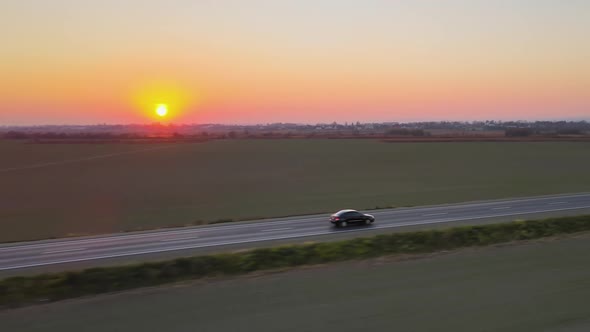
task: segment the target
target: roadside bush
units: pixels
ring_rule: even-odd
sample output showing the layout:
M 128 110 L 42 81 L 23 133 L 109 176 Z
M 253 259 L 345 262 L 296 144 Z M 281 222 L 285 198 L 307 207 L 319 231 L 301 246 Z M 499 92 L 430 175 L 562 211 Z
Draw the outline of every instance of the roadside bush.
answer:
M 590 230 L 590 215 L 584 216 L 556 218 L 535 221 L 525 221 L 477 226 L 465 226 L 446 229 L 399 233 L 340 241 L 257 249 L 241 253 L 198 256 L 181 258 L 165 261 L 113 267 L 98 268 L 26 277 L 16 277 L 0 280 L 0 307 L 10 307 L 123 290 L 211 276 L 243 274 L 254 271 L 366 258 L 403 253 L 423 253 L 474 246 L 481 246 L 520 240 L 525 240 Z

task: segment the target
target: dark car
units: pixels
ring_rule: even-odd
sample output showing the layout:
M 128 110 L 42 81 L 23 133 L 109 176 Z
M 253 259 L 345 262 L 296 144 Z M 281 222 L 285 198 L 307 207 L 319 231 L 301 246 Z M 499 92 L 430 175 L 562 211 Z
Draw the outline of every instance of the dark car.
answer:
M 345 209 L 347 210 L 342 210 L 330 216 L 330 222 L 337 227 L 345 227 L 352 223 L 361 223 L 369 225 L 375 221 L 375 216 L 368 214 L 364 214 L 355 210 L 349 209 Z

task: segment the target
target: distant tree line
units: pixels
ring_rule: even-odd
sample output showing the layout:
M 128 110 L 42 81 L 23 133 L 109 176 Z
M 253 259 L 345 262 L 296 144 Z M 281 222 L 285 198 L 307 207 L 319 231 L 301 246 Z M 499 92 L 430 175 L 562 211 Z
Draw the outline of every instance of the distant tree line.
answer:
M 429 136 L 430 134 L 422 129 L 418 129 L 398 128 L 392 128 L 386 132 L 386 135 L 395 136 L 414 136 L 416 137 Z
M 123 133 L 117 134 L 105 132 L 103 133 L 61 133 L 55 132 L 35 133 L 16 131 L 10 131 L 0 135 L 0 137 L 7 139 L 90 139 L 143 139 L 152 138 L 155 136 L 133 133 Z M 175 132 L 167 136 L 175 138 L 185 138 L 186 136 Z
M 11 139 L 102 139 L 125 138 L 140 138 L 140 136 L 135 134 L 128 134 L 126 133 L 122 134 L 102 133 L 59 133 L 55 132 L 37 133 L 31 133 L 15 131 L 9 131 L 3 135 L 4 138 Z
M 365 123 L 355 122 L 340 124 L 335 122 L 326 124 L 306 125 L 287 123 L 281 123 L 261 125 L 217 125 L 213 124 L 193 125 L 119 125 L 73 126 L 2 127 L 0 127 L 0 138 L 11 139 L 28 139 L 65 140 L 69 139 L 86 140 L 115 140 L 165 138 L 186 139 L 221 139 L 266 138 L 270 139 L 287 138 L 369 138 L 381 136 L 423 137 L 445 135 L 477 136 L 480 132 L 494 131 L 493 135 L 502 135 L 510 137 L 569 135 L 590 135 L 590 123 L 585 121 L 537 121 L 533 122 L 519 121 L 504 122 L 500 121 L 450 122 L 425 122 L 403 123 L 392 122 L 376 123 Z M 442 130 L 444 135 L 435 131 Z

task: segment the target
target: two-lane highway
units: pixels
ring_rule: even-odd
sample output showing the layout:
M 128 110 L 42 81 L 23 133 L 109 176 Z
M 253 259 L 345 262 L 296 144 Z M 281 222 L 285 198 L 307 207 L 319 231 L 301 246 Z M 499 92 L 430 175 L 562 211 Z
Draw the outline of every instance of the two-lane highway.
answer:
M 231 245 L 328 235 L 333 235 L 341 232 L 362 234 L 367 231 L 444 223 L 459 221 L 475 221 L 487 218 L 502 217 L 523 217 L 533 214 L 590 209 L 590 193 L 548 196 L 424 207 L 366 211 L 374 215 L 377 220 L 374 225 L 361 227 L 351 227 L 336 229 L 329 223 L 327 215 L 318 215 L 272 219 L 250 222 L 182 228 L 133 233 L 117 234 L 82 238 L 51 240 L 0 245 L 0 271 L 4 271 L 77 262 L 97 261 L 119 257 L 134 256 L 148 257 L 157 253 L 170 252 L 181 254 L 189 250 L 193 251 L 200 248 L 222 247 Z

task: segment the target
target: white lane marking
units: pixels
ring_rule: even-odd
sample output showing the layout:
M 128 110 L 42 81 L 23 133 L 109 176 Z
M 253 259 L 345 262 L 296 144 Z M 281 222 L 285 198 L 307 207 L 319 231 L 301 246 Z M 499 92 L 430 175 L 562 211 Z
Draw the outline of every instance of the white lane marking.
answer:
M 62 253 L 67 252 L 82 251 L 88 249 L 86 248 L 74 248 L 70 249 L 64 249 L 60 250 L 46 251 L 42 252 L 42 254 L 47 254 Z
M 167 242 L 174 241 L 187 240 L 191 240 L 198 239 L 199 237 L 195 235 L 194 236 L 186 237 L 180 237 L 165 239 L 159 240 L 159 242 Z
M 560 201 L 558 202 L 551 202 L 547 204 L 549 205 L 553 205 L 561 204 L 565 204 L 569 203 L 564 201 Z
M 0 246 L 0 252 L 18 251 L 34 249 L 47 249 L 75 244 L 82 245 L 88 245 L 103 244 L 112 242 L 136 240 L 153 237 L 164 237 L 167 235 L 198 233 L 212 231 L 223 231 L 231 229 L 239 229 L 259 226 L 264 224 L 269 226 L 290 224 L 295 220 L 299 221 L 316 220 L 321 220 L 325 215 L 315 215 L 294 219 L 298 217 L 291 217 L 287 220 L 268 221 L 250 222 L 246 224 L 238 225 L 212 225 L 186 229 L 180 229 L 165 231 L 158 231 L 147 233 L 109 236 L 75 240 L 68 240 L 64 242 L 35 243 L 3 246 Z M 485 205 L 498 204 L 498 202 L 493 202 L 471 203 L 432 207 L 400 208 L 388 210 L 376 210 L 373 214 L 380 216 L 393 217 L 398 214 L 413 213 L 421 211 L 444 208 L 468 208 Z M 511 203 L 518 203 L 528 201 L 540 201 L 548 199 L 562 198 L 574 198 L 588 196 L 587 192 L 570 195 L 559 195 L 534 198 L 518 199 L 514 199 Z M 563 204 L 560 202 L 551 202 L 547 204 Z
M 202 244 L 179 247 L 163 248 L 140 251 L 89 257 L 75 259 L 46 262 L 0 267 L 0 271 L 58 264 L 120 257 L 147 254 L 154 253 L 210 247 L 235 244 L 285 239 L 314 236 L 330 234 L 335 234 L 343 232 L 353 232 L 368 231 L 376 229 L 393 228 L 408 226 L 442 223 L 457 221 L 482 219 L 496 217 L 510 216 L 559 211 L 569 210 L 584 209 L 590 208 L 590 205 L 584 206 L 556 209 L 551 209 L 504 214 L 496 214 L 483 216 L 432 220 L 424 222 L 410 222 L 357 229 L 335 231 L 326 231 L 320 232 L 278 236 L 229 242 L 220 242 L 208 244 Z
M 446 215 L 449 213 L 447 212 L 442 212 L 441 213 L 437 213 L 425 214 L 421 215 L 426 217 L 430 216 L 435 216 Z
M 287 230 L 294 229 L 291 227 L 287 227 L 289 228 L 282 228 L 266 229 L 260 231 L 262 232 L 271 232 Z
M 0 247 L 0 252 L 28 250 L 30 249 L 58 247 L 76 244 L 88 245 L 103 244 L 111 242 L 139 240 L 145 238 L 158 237 L 162 237 L 179 234 L 179 235 L 200 233 L 207 232 L 214 232 L 238 229 L 258 227 L 262 225 L 269 226 L 288 224 L 292 224 L 292 221 L 278 221 L 276 222 L 259 222 L 239 225 L 219 226 L 217 225 L 205 227 L 186 229 L 180 229 L 168 231 L 162 231 L 145 234 L 140 234 L 120 235 L 78 240 L 67 240 L 63 242 L 53 242 L 49 243 L 16 245 L 5 247 Z M 299 221 L 310 220 L 314 220 L 319 221 L 326 218 L 303 218 Z
M 503 207 L 499 207 L 491 208 L 491 210 L 501 210 L 513 208 L 510 206 L 505 206 Z

